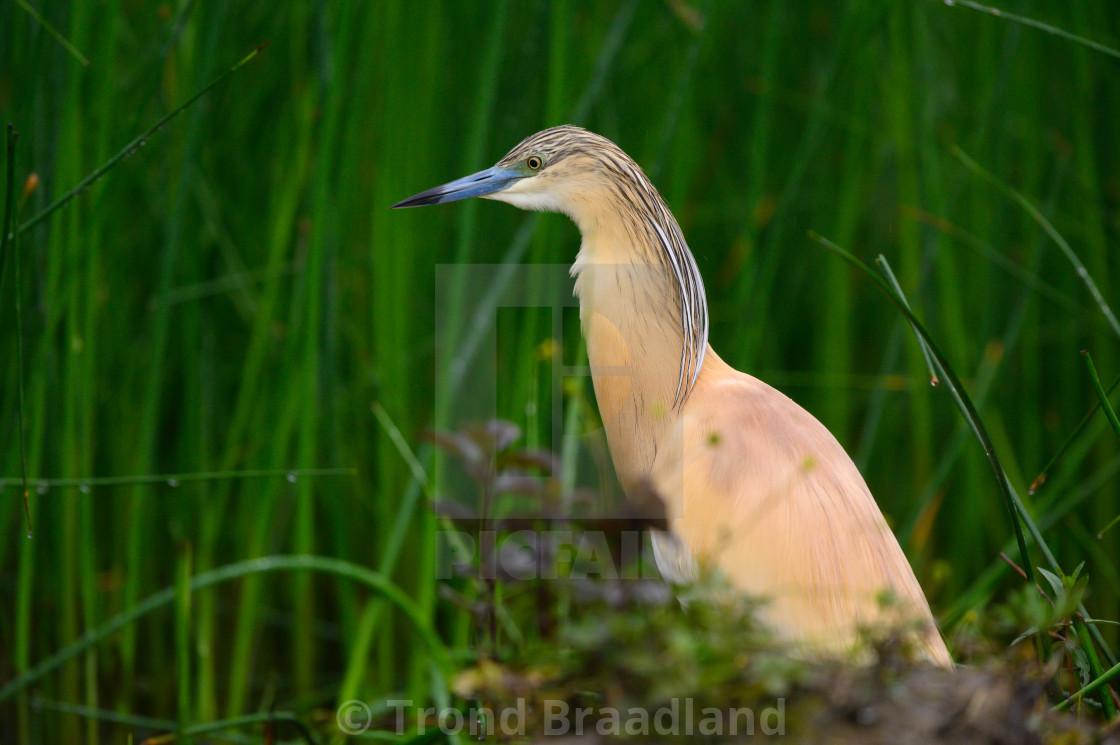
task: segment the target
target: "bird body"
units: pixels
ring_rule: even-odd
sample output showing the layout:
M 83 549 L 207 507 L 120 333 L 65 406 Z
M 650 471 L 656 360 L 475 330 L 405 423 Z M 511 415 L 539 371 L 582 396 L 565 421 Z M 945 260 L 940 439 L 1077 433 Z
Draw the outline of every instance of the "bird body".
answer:
M 905 630 L 927 658 L 943 666 L 952 664 L 913 571 L 854 463 L 828 430 L 795 402 L 763 382 L 733 369 L 709 350 L 709 358 L 669 440 L 662 446 L 650 477 L 655 489 L 670 501 L 670 525 L 680 542 L 654 538 L 664 557 L 658 562 L 688 578 L 694 555 L 720 568 L 733 584 L 753 596 L 768 598 L 759 615 L 780 635 L 812 651 L 847 654 L 856 648 L 860 630 Z
M 856 466 L 827 428 L 789 398 L 759 380 L 731 368 L 709 347 L 707 305 L 702 279 L 674 216 L 639 167 L 610 140 L 576 127 L 562 125 L 527 137 L 493 168 L 422 193 L 395 206 L 417 206 L 477 196 L 501 200 L 522 208 L 565 212 L 581 230 L 582 243 L 572 268 L 596 397 L 615 469 L 623 488 L 630 493 L 647 484 L 667 502 L 671 534 L 653 534 L 655 559 L 665 578 L 683 583 L 694 578 L 700 566 L 716 567 L 741 591 L 766 600 L 761 617 L 779 636 L 812 653 L 849 654 L 857 647 L 861 629 L 908 622 L 911 636 L 927 658 L 946 667 L 952 663 L 912 570 Z

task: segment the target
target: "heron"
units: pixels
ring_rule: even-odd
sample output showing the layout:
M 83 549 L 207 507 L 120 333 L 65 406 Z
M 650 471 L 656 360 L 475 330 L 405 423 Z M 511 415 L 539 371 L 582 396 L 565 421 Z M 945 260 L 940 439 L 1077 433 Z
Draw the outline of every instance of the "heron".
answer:
M 479 197 L 501 201 L 525 210 L 563 212 L 578 226 L 582 241 L 571 268 L 595 396 L 618 480 L 628 495 L 650 487 L 666 501 L 670 531 L 650 533 L 655 561 L 664 578 L 675 583 L 691 583 L 706 566 L 719 570 L 742 594 L 765 599 L 760 620 L 793 648 L 817 656 L 850 658 L 858 652 L 865 630 L 904 620 L 910 625 L 904 633 L 922 657 L 946 668 L 953 664 L 915 574 L 855 464 L 828 429 L 789 397 L 758 379 L 733 368 L 717 355 L 708 342 L 709 319 L 705 289 L 698 266 L 669 207 L 638 164 L 611 140 L 576 126 L 562 125 L 528 136 L 491 168 L 427 190 L 393 205 L 399 209 Z

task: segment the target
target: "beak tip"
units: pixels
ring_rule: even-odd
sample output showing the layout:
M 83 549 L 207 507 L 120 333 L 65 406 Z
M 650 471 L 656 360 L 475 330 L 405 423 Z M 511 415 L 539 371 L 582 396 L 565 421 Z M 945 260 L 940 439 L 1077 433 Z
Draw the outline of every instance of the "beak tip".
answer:
M 442 200 L 439 195 L 434 195 L 427 192 L 425 192 L 400 201 L 390 207 L 390 209 L 400 209 L 417 207 L 441 203 Z
M 392 205 L 390 209 L 408 208 L 457 201 L 472 197 L 483 197 L 504 189 L 523 175 L 506 168 L 494 167 L 492 168 L 422 192 Z

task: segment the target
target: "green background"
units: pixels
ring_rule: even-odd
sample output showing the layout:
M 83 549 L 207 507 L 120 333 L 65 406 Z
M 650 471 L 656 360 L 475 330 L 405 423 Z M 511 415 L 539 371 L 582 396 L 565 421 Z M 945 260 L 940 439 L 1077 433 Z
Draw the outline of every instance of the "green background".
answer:
M 1086 560 L 1090 610 L 1103 619 L 1120 617 L 1120 527 L 1096 536 L 1120 511 L 1118 440 L 1099 413 L 1032 498 L 1026 489 L 1096 399 L 1079 350 L 1090 350 L 1107 386 L 1120 372 L 1119 339 L 1066 256 L 1024 208 L 954 155 L 954 145 L 1037 207 L 1076 253 L 1108 303 L 1115 303 L 1120 257 L 1120 60 L 1044 31 L 946 2 L 386 2 L 255 3 L 38 3 L 37 10 L 90 61 L 86 67 L 18 3 L 0 4 L 0 119 L 18 129 L 16 198 L 31 171 L 40 180 L 19 213 L 23 221 L 59 197 L 149 126 L 265 41 L 270 45 L 63 208 L 19 237 L 20 287 L 10 246 L 0 293 L 0 685 L 176 580 L 247 558 L 287 552 L 337 557 L 386 573 L 457 649 L 469 641 L 462 613 L 439 597 L 433 571 L 435 522 L 374 408 L 375 401 L 429 468 L 424 428 L 458 428 L 455 400 L 469 396 L 445 365 L 462 347 L 473 312 L 471 287 L 436 281 L 439 265 L 570 262 L 579 233 L 563 216 L 529 217 L 505 205 L 477 201 L 401 212 L 387 207 L 416 192 L 489 166 L 526 135 L 557 123 L 577 123 L 610 137 L 645 168 L 678 218 L 708 286 L 712 345 L 730 363 L 779 387 L 823 421 L 856 459 L 952 638 L 956 624 L 1021 583 L 998 558 L 1013 536 L 997 483 L 944 386 L 934 389 L 910 329 L 869 280 L 807 237 L 816 230 L 870 263 L 883 253 L 910 301 L 975 399 L 1008 474 L 1067 571 Z M 201 591 L 137 620 L 0 703 L 0 734 L 47 741 L 123 737 L 107 711 L 187 724 L 277 708 L 331 711 L 343 692 L 371 699 L 402 691 L 426 698 L 428 657 L 407 624 L 360 586 L 319 571 L 262 574 Z M 524 427 L 526 444 L 552 446 L 546 312 L 505 310 L 493 315 L 501 341 L 497 414 Z M 1111 2 L 1007 2 L 1004 8 L 1118 48 L 1120 10 Z M 26 540 L 17 413 L 16 294 L 21 298 L 28 474 L 33 538 Z M 589 379 L 564 388 L 571 425 L 597 439 Z M 569 479 L 598 483 L 584 454 Z M 564 337 L 564 357 L 578 363 L 574 331 Z

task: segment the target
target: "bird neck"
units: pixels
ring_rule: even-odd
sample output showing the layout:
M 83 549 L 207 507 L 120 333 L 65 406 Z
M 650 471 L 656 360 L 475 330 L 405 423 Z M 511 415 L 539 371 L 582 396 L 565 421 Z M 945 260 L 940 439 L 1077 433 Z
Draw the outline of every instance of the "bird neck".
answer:
M 708 352 L 706 299 L 695 263 L 682 238 L 671 248 L 679 253 L 668 256 L 659 236 L 680 236 L 680 229 L 669 213 L 670 224 L 646 225 L 644 230 L 619 222 L 580 227 L 584 240 L 572 270 L 596 397 L 617 473 L 624 488 L 629 492 L 648 476 L 660 446 L 667 439 Z

